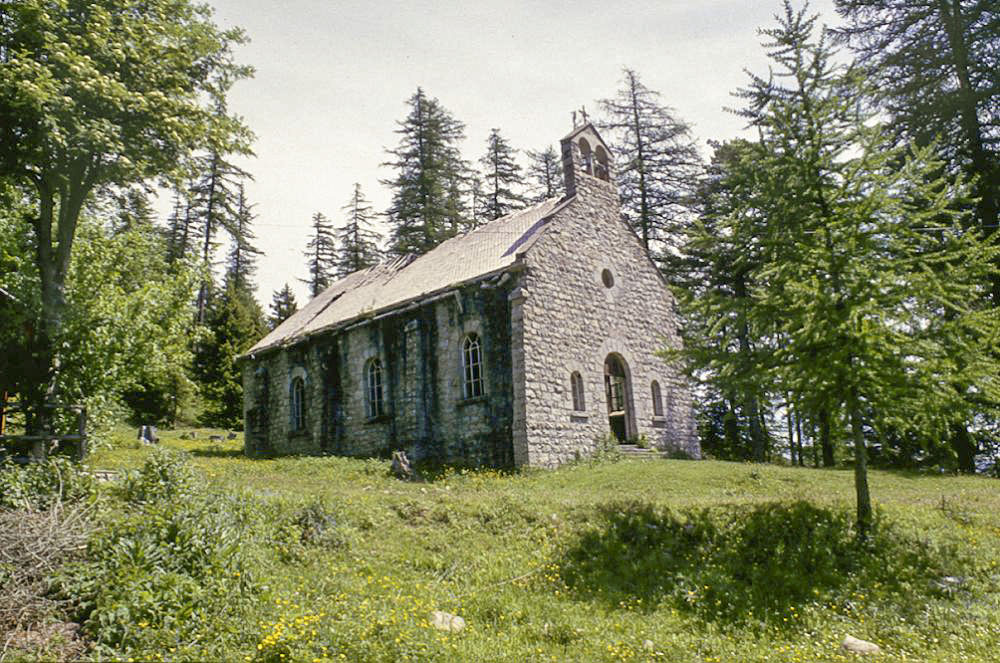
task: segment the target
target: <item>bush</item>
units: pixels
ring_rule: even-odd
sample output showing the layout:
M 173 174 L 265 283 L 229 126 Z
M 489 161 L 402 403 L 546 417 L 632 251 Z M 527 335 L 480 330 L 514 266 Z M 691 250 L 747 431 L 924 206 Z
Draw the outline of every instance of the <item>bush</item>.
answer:
M 19 466 L 8 460 L 0 460 L 0 509 L 46 510 L 58 502 L 77 502 L 94 498 L 97 493 L 97 483 L 93 476 L 88 473 L 77 463 L 65 457 L 53 456 L 42 462 Z
M 86 561 L 66 567 L 57 577 L 58 592 L 74 602 L 77 620 L 83 624 L 83 630 L 104 652 L 118 656 L 137 650 L 156 651 L 184 643 L 197 644 L 199 654 L 212 644 L 221 645 L 226 632 L 238 631 L 256 590 L 252 572 L 253 535 L 258 529 L 254 506 L 246 498 L 210 493 L 182 454 L 156 451 L 141 470 L 128 476 L 120 490 L 128 505 L 121 513 L 107 514 L 97 533 L 88 543 Z

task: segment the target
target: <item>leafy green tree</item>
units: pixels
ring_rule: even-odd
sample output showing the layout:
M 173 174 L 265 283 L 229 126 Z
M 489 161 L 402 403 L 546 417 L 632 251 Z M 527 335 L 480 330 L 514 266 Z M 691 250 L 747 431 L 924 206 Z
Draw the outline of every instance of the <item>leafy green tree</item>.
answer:
M 304 256 L 307 260 L 308 279 L 299 279 L 309 286 L 310 297 L 315 297 L 329 286 L 334 276 L 337 259 L 337 250 L 336 241 L 332 225 L 328 218 L 320 212 L 316 212 L 312 218 L 312 226 L 313 234 L 310 236 Z
M 558 152 L 551 145 L 540 151 L 526 151 L 530 163 L 525 174 L 529 182 L 530 200 L 535 203 L 541 202 L 561 195 L 563 188 L 563 176 L 561 162 Z
M 230 83 L 252 73 L 233 62 L 231 48 L 245 39 L 240 29 L 220 30 L 211 22 L 211 9 L 183 0 L 23 0 L 5 4 L 0 39 L 5 48 L 0 66 L 0 181 L 15 185 L 30 202 L 26 219 L 32 234 L 38 278 L 40 310 L 31 343 L 31 376 L 24 396 L 30 407 L 29 428 L 37 432 L 49 428 L 44 403 L 57 397 L 65 366 L 75 360 L 60 349 L 67 340 L 64 330 L 67 313 L 66 287 L 80 214 L 94 190 L 110 185 L 124 186 L 168 174 L 177 174 L 193 152 L 209 143 L 230 144 L 243 139 L 244 127 L 233 117 L 213 111 Z
M 374 213 L 371 206 L 362 193 L 360 184 L 356 183 L 351 199 L 342 209 L 346 216 L 346 222 L 335 234 L 337 244 L 336 251 L 335 273 L 338 278 L 374 265 L 380 261 L 381 257 L 378 245 L 381 237 L 373 228 Z
M 480 161 L 483 171 L 483 177 L 485 189 L 485 217 L 490 220 L 502 217 L 525 206 L 525 199 L 519 192 L 522 178 L 520 166 L 516 163 L 516 153 L 507 140 L 502 137 L 498 128 L 493 128 L 486 142 L 488 149 Z
M 288 283 L 286 283 L 282 289 L 274 292 L 272 296 L 272 302 L 270 306 L 271 315 L 268 319 L 269 326 L 272 330 L 282 323 L 298 310 L 296 299 Z
M 676 247 L 690 207 L 691 200 L 702 166 L 699 154 L 687 124 L 675 116 L 672 110 L 659 102 L 659 93 L 644 86 L 635 71 L 625 68 L 622 85 L 616 97 L 599 102 L 606 119 L 600 123 L 601 128 L 610 131 L 615 159 L 615 171 L 625 217 L 648 250 L 657 242 Z
M 844 412 L 853 446 L 858 534 L 865 538 L 872 524 L 864 428 L 924 431 L 925 439 L 943 436 L 972 418 L 966 392 L 975 390 L 987 403 L 997 403 L 1000 366 L 995 358 L 1000 319 L 995 309 L 982 304 L 998 249 L 964 228 L 965 184 L 947 176 L 931 148 L 898 146 L 863 102 L 864 92 L 855 72 L 835 64 L 823 30 L 816 39 L 815 19 L 787 4 L 777 27 L 761 31 L 772 40 L 766 46 L 772 65 L 768 78 L 752 76 L 749 86 L 738 94 L 747 103 L 741 112 L 759 133 L 761 150 L 751 165 L 758 177 L 753 205 L 766 222 L 759 235 L 763 258 L 757 273 L 756 303 L 749 314 L 779 340 L 771 370 L 776 386 L 812 411 Z
M 240 286 L 232 280 L 227 280 L 221 293 L 212 298 L 206 320 L 207 336 L 197 347 L 194 365 L 205 407 L 201 420 L 206 425 L 231 428 L 242 428 L 243 408 L 242 378 L 235 359 L 247 350 L 268 331 L 262 310 L 249 289 Z
M 399 145 L 388 153 L 392 159 L 384 164 L 396 170 L 395 177 L 383 181 L 393 192 L 392 202 L 386 214 L 391 229 L 390 250 L 393 254 L 425 253 L 458 232 L 466 222 L 462 191 L 468 169 L 460 154 L 459 144 L 464 138 L 464 125 L 453 117 L 436 99 L 428 97 L 420 87 L 406 102 L 409 108 L 408 116 L 398 124 Z

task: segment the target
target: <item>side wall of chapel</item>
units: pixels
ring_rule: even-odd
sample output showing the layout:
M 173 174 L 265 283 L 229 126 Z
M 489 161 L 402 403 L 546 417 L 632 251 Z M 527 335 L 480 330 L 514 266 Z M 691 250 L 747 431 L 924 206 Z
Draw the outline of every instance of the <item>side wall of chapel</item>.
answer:
M 244 361 L 243 371 L 247 450 L 248 454 L 332 454 L 354 456 L 386 456 L 396 449 L 406 449 L 410 458 L 469 464 L 511 465 L 513 461 L 511 442 L 512 402 L 508 290 L 492 281 L 477 283 L 385 317 L 364 321 L 344 329 L 316 335 L 293 345 Z M 471 333 L 478 337 L 482 356 L 483 395 L 466 398 L 462 344 Z M 370 417 L 367 366 L 375 358 L 382 364 L 383 414 Z M 297 377 L 304 381 L 304 425 L 296 431 L 292 413 L 292 383 Z

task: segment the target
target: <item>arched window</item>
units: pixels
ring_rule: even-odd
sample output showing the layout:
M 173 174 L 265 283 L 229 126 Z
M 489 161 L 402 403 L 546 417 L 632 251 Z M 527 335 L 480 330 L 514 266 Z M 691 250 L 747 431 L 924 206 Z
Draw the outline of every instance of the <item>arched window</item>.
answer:
M 365 375 L 366 387 L 366 412 L 368 417 L 371 418 L 382 416 L 384 412 L 384 405 L 381 361 L 377 358 L 372 358 L 367 362 Z
M 304 381 L 301 377 L 297 377 L 292 380 L 290 409 L 291 415 L 291 425 L 293 431 L 300 431 L 305 429 L 305 392 Z
M 595 170 L 595 175 L 602 180 L 609 181 L 609 175 L 608 158 L 607 153 L 602 146 L 598 145 L 594 151 L 596 163 Z
M 464 394 L 466 399 L 482 396 L 484 392 L 482 369 L 482 354 L 480 341 L 478 335 L 472 333 L 467 335 L 463 343 Z
M 654 380 L 651 385 L 653 412 L 654 416 L 663 416 L 663 405 L 661 391 L 660 387 L 657 381 Z
M 579 372 L 574 371 L 571 375 L 571 385 L 573 405 L 574 411 L 586 411 L 585 399 L 583 383 L 581 375 Z
M 580 138 L 579 143 L 583 168 L 584 172 L 591 175 L 593 171 L 592 166 L 592 151 L 589 142 L 584 138 Z

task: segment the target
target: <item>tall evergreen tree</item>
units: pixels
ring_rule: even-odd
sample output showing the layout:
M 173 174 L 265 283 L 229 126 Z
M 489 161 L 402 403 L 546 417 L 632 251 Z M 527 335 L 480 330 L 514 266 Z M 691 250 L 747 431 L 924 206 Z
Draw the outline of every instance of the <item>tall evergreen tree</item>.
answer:
M 480 160 L 485 190 L 485 216 L 490 220 L 499 218 L 524 207 L 525 199 L 519 192 L 521 185 L 521 169 L 516 160 L 516 150 L 512 148 L 507 140 L 502 137 L 498 128 L 493 128 L 486 142 L 487 151 Z
M 195 232 L 194 205 L 194 199 L 190 192 L 194 183 L 189 183 L 188 187 L 175 186 L 173 190 L 173 203 L 172 210 L 167 220 L 167 262 L 172 265 L 191 256 Z
M 197 223 L 200 233 L 200 256 L 203 272 L 203 277 L 196 300 L 196 321 L 201 323 L 205 320 L 207 301 L 212 287 L 211 272 L 217 247 L 216 236 L 220 230 L 225 230 L 236 243 L 242 242 L 237 226 L 240 210 L 240 190 L 243 181 L 252 176 L 227 160 L 222 150 L 213 150 L 201 159 L 202 174 L 195 184 L 191 193 L 194 199 Z
M 315 212 L 312 218 L 312 233 L 307 244 L 307 249 L 303 254 L 307 260 L 308 279 L 299 279 L 308 285 L 311 298 L 315 297 L 329 286 L 335 273 L 335 267 L 337 260 L 337 250 L 333 227 L 328 218 L 320 212 Z
M 386 216 L 391 228 L 390 249 L 393 254 L 424 253 L 459 231 L 462 222 L 464 209 L 461 196 L 455 194 L 460 190 L 467 168 L 460 155 L 459 144 L 464 138 L 464 125 L 453 117 L 436 99 L 427 96 L 419 87 L 415 94 L 406 102 L 409 108 L 408 116 L 398 123 L 399 144 L 394 150 L 387 150 L 392 159 L 384 164 L 396 170 L 394 177 L 382 182 L 392 188 L 393 196 Z
M 206 425 L 231 428 L 242 427 L 243 403 L 242 380 L 235 360 L 268 331 L 262 310 L 249 289 L 239 286 L 235 281 L 227 280 L 221 293 L 211 298 L 205 324 L 209 336 L 195 348 L 195 371 L 205 405 L 201 423 Z
M 977 215 L 980 226 L 992 233 L 997 227 L 1000 204 L 1000 18 L 995 2 L 979 0 L 927 0 L 904 2 L 893 0 L 836 0 L 836 8 L 847 24 L 835 31 L 837 38 L 850 45 L 875 82 L 876 96 L 890 116 L 899 141 L 915 141 L 921 145 L 935 143 L 950 165 L 976 178 Z M 1000 279 L 994 283 L 994 300 L 1000 306 Z
M 273 293 L 268 322 L 271 329 L 275 328 L 287 319 L 298 310 L 296 299 L 288 283 L 285 283 L 283 288 Z
M 927 440 L 971 419 L 966 395 L 971 389 L 992 404 L 1000 394 L 996 341 L 1000 334 L 1000 315 L 982 302 L 998 247 L 963 229 L 964 186 L 947 177 L 930 148 L 893 146 L 889 130 L 866 108 L 857 74 L 835 64 L 823 30 L 816 38 L 815 18 L 786 4 L 778 27 L 762 31 L 772 41 L 765 45 L 773 64 L 768 78 L 751 76 L 750 84 L 738 94 L 747 104 L 741 112 L 759 132 L 761 149 L 749 168 L 758 174 L 752 204 L 765 222 L 758 239 L 763 249 L 751 317 L 780 340 L 770 369 L 778 389 L 813 411 L 844 412 L 853 446 L 858 534 L 864 538 L 873 523 L 867 477 L 866 425 L 876 429 L 920 430 Z
M 335 233 L 337 245 L 334 268 L 335 274 L 339 278 L 351 273 L 377 264 L 381 258 L 378 245 L 381 237 L 372 227 L 374 216 L 373 208 L 363 195 L 360 184 L 356 183 L 350 200 L 342 209 L 346 216 L 346 223 Z
M 757 185 L 756 172 L 748 166 L 758 160 L 760 147 L 746 141 L 736 141 L 715 145 L 715 154 L 697 194 L 701 215 L 699 221 L 685 228 L 685 241 L 679 259 L 672 261 L 669 276 L 684 312 L 685 351 L 692 369 L 692 377 L 706 384 L 710 392 L 717 394 L 716 409 L 724 405 L 726 415 L 720 419 L 728 451 L 743 450 L 743 458 L 764 462 L 767 454 L 767 441 L 764 433 L 762 405 L 771 387 L 768 373 L 763 368 L 774 349 L 769 329 L 761 329 L 751 315 L 757 276 L 763 260 L 760 238 L 766 221 L 753 201 Z M 748 445 L 743 444 L 745 429 Z
M 691 204 L 691 198 L 701 171 L 701 161 L 688 125 L 674 115 L 672 110 L 659 102 L 659 93 L 644 86 L 635 71 L 625 68 L 622 86 L 616 97 L 600 101 L 606 119 L 600 123 L 601 128 L 610 131 L 615 157 L 615 171 L 625 217 L 648 250 L 676 247 Z M 659 241 L 667 246 L 654 246 Z
M 531 202 L 536 203 L 561 195 L 563 188 L 563 176 L 561 162 L 558 152 L 551 145 L 540 151 L 526 151 L 529 161 L 529 165 L 526 173 L 529 184 L 530 198 Z
M 255 289 L 254 279 L 257 268 L 257 257 L 261 252 L 252 244 L 256 237 L 252 229 L 252 224 L 256 217 L 253 212 L 254 204 L 249 203 L 246 196 L 244 182 L 239 182 L 238 189 L 236 215 L 233 225 L 233 233 L 227 263 L 226 278 L 235 283 L 237 287 L 246 289 L 251 292 Z

